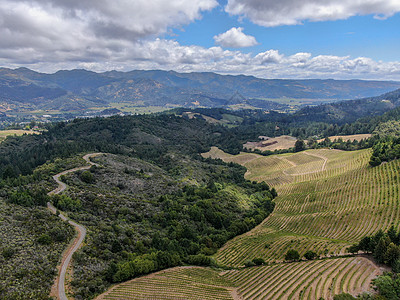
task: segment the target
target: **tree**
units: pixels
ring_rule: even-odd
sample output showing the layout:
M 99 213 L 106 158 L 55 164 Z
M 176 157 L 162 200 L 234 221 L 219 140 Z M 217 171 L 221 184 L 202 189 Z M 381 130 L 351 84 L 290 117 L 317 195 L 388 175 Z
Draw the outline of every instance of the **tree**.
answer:
M 305 150 L 305 144 L 303 140 L 297 140 L 295 143 L 295 147 L 294 151 L 297 152 L 299 152 Z
M 386 252 L 390 243 L 390 240 L 388 236 L 386 235 L 385 235 L 381 237 L 375 248 L 375 251 L 374 256 L 378 263 L 383 263 L 385 262 L 385 258 Z
M 300 255 L 297 250 L 291 249 L 289 250 L 288 250 L 285 256 L 285 260 L 291 261 L 298 260 L 299 260 L 300 256 Z
M 256 265 L 263 265 L 265 264 L 265 260 L 261 258 L 255 258 L 251 261 Z
M 393 223 L 387 232 L 388 235 L 391 241 L 391 242 L 396 243 L 397 243 L 397 235 L 396 228 L 395 230 Z
M 394 300 L 400 299 L 400 278 L 395 274 L 389 273 L 385 273 L 385 274 L 373 280 L 373 282 L 379 292 L 380 295 L 384 297 L 383 299 Z
M 358 246 L 359 250 L 369 252 L 373 252 L 375 247 L 374 244 L 373 239 L 369 236 L 365 236 L 367 237 L 362 238 L 362 240 L 360 241 Z
M 359 250 L 359 246 L 358 244 L 354 244 L 348 248 L 347 251 L 351 253 L 356 254 Z
M 317 258 L 318 254 L 313 251 L 309 250 L 304 254 L 304 258 L 306 258 L 308 260 L 312 260 L 316 258 Z
M 385 255 L 385 263 L 386 263 L 391 266 L 393 266 L 396 261 L 400 258 L 400 248 L 392 242 L 388 246 Z
M 375 156 L 371 156 L 370 162 L 369 163 L 372 167 L 379 166 L 381 163 L 381 159 L 379 157 Z

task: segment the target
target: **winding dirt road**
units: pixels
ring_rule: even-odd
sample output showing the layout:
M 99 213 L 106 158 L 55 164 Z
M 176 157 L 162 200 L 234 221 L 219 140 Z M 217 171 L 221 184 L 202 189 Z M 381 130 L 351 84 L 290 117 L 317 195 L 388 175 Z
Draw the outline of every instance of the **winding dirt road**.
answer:
M 65 291 L 65 280 L 66 272 L 72 258 L 72 255 L 78 250 L 86 236 L 86 228 L 79 224 L 71 220 L 61 213 L 59 213 L 59 217 L 64 221 L 66 221 L 75 228 L 78 234 L 63 256 L 58 276 L 56 281 L 52 289 L 52 293 L 56 293 L 57 299 L 64 300 L 68 300 Z M 48 193 L 48 195 L 52 195 L 61 193 L 67 188 L 66 184 L 60 181 L 60 176 L 64 175 L 81 170 L 85 170 L 89 169 L 93 165 L 99 166 L 90 160 L 90 158 L 98 156 L 104 153 L 90 153 L 82 157 L 88 164 L 87 166 L 79 167 L 64 171 L 60 173 L 53 176 L 53 179 L 57 182 L 58 186 L 57 188 Z M 56 209 L 49 201 L 47 204 L 48 209 L 55 215 L 57 211 Z

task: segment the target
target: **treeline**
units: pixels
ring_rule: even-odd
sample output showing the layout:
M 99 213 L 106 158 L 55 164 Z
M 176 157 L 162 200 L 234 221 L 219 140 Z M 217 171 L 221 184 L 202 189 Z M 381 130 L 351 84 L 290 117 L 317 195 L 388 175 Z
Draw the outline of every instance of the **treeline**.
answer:
M 85 119 L 77 119 L 68 123 L 56 123 L 41 135 L 36 135 L 17 137 L 8 137 L 0 146 L 0 178 L 11 178 L 32 173 L 34 168 L 52 159 L 69 157 L 75 154 L 88 151 L 96 151 L 134 156 L 157 163 L 169 150 L 179 148 L 180 152 L 192 155 L 207 151 L 212 146 L 217 146 L 232 154 L 237 153 L 242 149 L 242 145 L 228 128 L 212 125 L 201 119 L 195 119 L 189 120 L 169 114 L 151 115 L 120 117 Z
M 400 299 L 400 232 L 397 232 L 393 224 L 386 232 L 379 230 L 376 234 L 362 238 L 360 242 L 351 246 L 347 251 L 354 253 L 361 251 L 372 254 L 376 261 L 382 264 L 386 264 L 392 268 L 392 272 L 386 272 L 371 281 L 377 293 L 363 293 L 356 298 L 348 294 L 335 295 L 334 300 L 350 300 L 354 299 L 375 300 L 387 299 L 388 300 L 395 300 Z
M 378 263 L 390 265 L 395 273 L 400 273 L 400 232 L 397 232 L 393 225 L 392 225 L 386 233 L 381 230 L 379 230 L 375 235 L 363 237 L 360 242 L 351 246 L 348 250 L 353 253 L 357 253 L 359 251 L 363 251 L 372 254 Z

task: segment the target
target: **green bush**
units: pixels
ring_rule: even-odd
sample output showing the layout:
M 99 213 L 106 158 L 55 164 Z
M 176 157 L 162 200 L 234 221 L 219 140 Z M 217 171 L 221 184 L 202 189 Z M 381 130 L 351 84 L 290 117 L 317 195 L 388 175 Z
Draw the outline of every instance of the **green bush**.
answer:
M 298 260 L 300 259 L 300 255 L 297 250 L 291 249 L 289 250 L 288 250 L 285 256 L 285 260 L 291 261 Z
M 317 253 L 313 252 L 315 251 L 308 250 L 304 255 L 304 258 L 308 260 L 312 260 L 318 257 Z
M 52 242 L 52 238 L 47 234 L 42 234 L 37 240 L 38 243 L 44 245 L 50 245 Z

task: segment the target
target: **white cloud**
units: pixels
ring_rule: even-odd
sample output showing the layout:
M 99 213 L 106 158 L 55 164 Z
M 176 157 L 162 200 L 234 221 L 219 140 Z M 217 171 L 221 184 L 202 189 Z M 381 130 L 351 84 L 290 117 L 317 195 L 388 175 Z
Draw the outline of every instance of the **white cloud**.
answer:
M 236 28 L 234 27 L 229 30 L 214 37 L 215 42 L 219 45 L 230 48 L 238 48 L 249 47 L 254 46 L 258 44 L 254 36 L 247 35 L 243 33 L 243 28 L 240 27 Z
M 153 1 L 137 0 L 116 0 L 112 2 L 105 0 L 1 0 L 0 5 L 0 66 L 13 68 L 23 66 L 39 71 L 52 72 L 62 69 L 84 68 L 96 71 L 117 70 L 128 71 L 134 69 L 153 69 L 174 70 L 183 72 L 206 71 L 228 74 L 244 74 L 267 78 L 330 78 L 343 79 L 347 78 L 400 80 L 400 62 L 382 62 L 363 57 L 355 58 L 330 55 L 314 56 L 309 53 L 298 53 L 291 55 L 285 55 L 274 49 L 255 54 L 223 49 L 221 46 L 207 48 L 198 46 L 184 46 L 175 41 L 155 37 L 165 32 L 172 26 L 179 26 L 201 17 L 202 11 L 211 9 L 217 5 L 216 0 L 157 0 Z M 236 28 L 232 39 L 238 43 L 234 46 L 244 45 L 243 39 L 234 38 L 242 35 L 248 40 L 241 28 Z M 371 10 L 377 13 L 390 15 L 383 4 L 381 10 Z M 264 1 L 259 1 L 259 11 L 265 9 Z M 363 0 L 371 5 L 377 1 Z M 355 6 L 362 2 L 354 0 Z M 284 5 L 289 0 L 280 0 Z M 299 0 L 297 6 L 303 6 Z M 253 0 L 253 6 L 258 2 Z
M 373 14 L 378 19 L 384 19 L 389 17 L 400 11 L 400 0 L 278 0 L 228 0 L 225 10 L 230 14 L 248 18 L 253 22 L 259 25 L 269 27 L 283 25 L 290 25 L 301 24 L 301 22 L 306 20 L 313 21 L 320 21 L 344 19 L 357 15 L 364 15 Z
M 52 72 L 63 69 L 83 68 L 99 72 L 113 70 L 129 71 L 133 69 L 151 69 L 174 70 L 180 72 L 214 72 L 222 74 L 240 74 L 251 75 L 263 78 L 314 78 L 355 79 L 400 80 L 400 62 L 382 62 L 363 57 L 353 58 L 346 56 L 323 55 L 313 56 L 309 53 L 298 53 L 287 56 L 274 49 L 256 54 L 244 53 L 240 51 L 225 50 L 219 46 L 208 48 L 197 46 L 184 46 L 173 40 L 155 39 L 156 40 L 138 42 L 134 44 L 127 44 L 124 51 L 114 52 L 97 53 L 98 49 L 91 50 L 94 54 L 90 60 L 85 57 L 70 57 L 69 61 L 59 59 L 65 53 L 56 53 L 46 59 L 35 62 L 18 59 L 16 63 L 12 63 L 13 59 L 5 57 L 4 50 L 0 49 L 0 65 L 11 67 L 18 67 L 22 65 L 39 71 Z M 35 52 L 21 52 L 17 54 L 22 57 L 34 56 Z
M 1 0 L 0 5 L 0 50 L 2 57 L 9 56 L 18 58 L 21 51 L 31 54 L 24 59 L 34 61 L 51 60 L 51 57 L 63 57 L 67 60 L 83 58 L 95 60 L 98 56 L 108 56 L 109 51 L 118 56 L 140 39 L 156 36 L 165 32 L 171 27 L 178 27 L 200 18 L 202 11 L 210 10 L 219 4 L 216 0 L 133 0 L 129 1 L 123 0 L 29 0 Z

